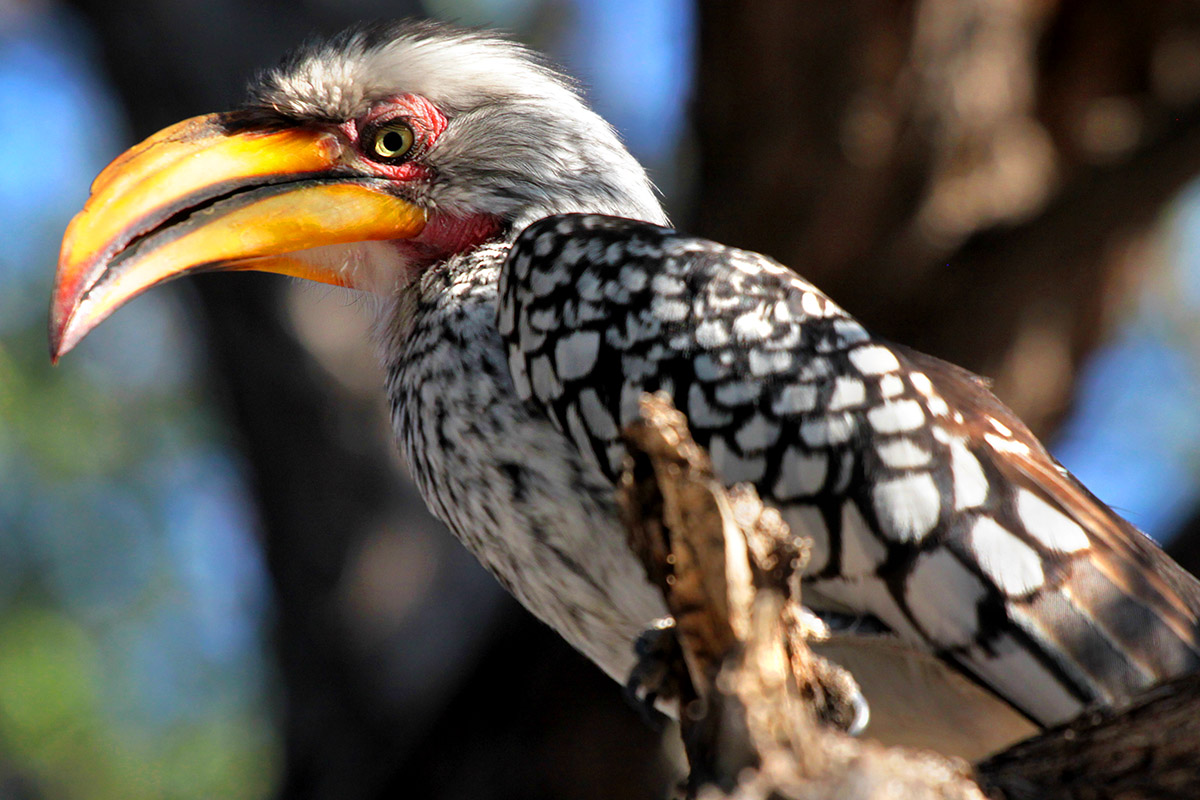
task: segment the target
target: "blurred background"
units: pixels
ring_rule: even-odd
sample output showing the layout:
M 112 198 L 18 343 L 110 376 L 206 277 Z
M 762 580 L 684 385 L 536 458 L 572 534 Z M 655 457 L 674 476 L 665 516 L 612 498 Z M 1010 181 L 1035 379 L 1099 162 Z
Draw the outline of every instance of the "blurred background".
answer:
M 1200 561 L 1200 183 L 1200 3 L 1171 0 L 848 0 L 838 3 L 695 0 L 266 0 L 0 0 L 0 800 L 11 798 L 659 798 L 676 775 L 672 753 L 622 700 L 619 689 L 516 606 L 423 509 L 393 451 L 363 309 L 342 294 L 263 275 L 216 275 L 181 281 L 132 302 L 53 370 L 46 361 L 46 310 L 59 237 L 98 169 L 131 143 L 181 118 L 237 105 L 248 77 L 312 34 L 329 34 L 355 20 L 415 15 L 504 28 L 563 63 L 651 171 L 679 227 L 770 254 L 797 269 L 879 332 L 980 372 L 1085 483 L 1194 570 Z

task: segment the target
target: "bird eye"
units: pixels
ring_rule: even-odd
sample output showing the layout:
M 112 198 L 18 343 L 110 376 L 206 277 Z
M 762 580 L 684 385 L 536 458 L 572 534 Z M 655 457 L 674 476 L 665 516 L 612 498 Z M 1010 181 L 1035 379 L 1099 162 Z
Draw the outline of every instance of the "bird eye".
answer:
M 374 131 L 371 146 L 371 152 L 378 158 L 391 160 L 401 158 L 407 154 L 413 146 L 415 139 L 413 131 L 407 124 L 400 122 L 391 122 L 383 125 Z

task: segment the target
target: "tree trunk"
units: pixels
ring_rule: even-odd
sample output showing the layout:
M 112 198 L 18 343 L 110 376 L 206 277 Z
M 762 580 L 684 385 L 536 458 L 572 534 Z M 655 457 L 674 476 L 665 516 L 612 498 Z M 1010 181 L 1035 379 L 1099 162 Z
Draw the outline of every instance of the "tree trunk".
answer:
M 990 0 L 984 2 L 856 0 L 836 4 L 759 0 L 746 3 L 700 0 L 700 37 L 695 112 L 699 170 L 695 232 L 768 254 L 797 270 L 879 333 L 994 378 L 996 393 L 1042 436 L 1069 406 L 1076 367 L 1103 337 L 1152 259 L 1144 240 L 1165 206 L 1200 170 L 1200 6 L 1193 2 L 1144 3 L 1122 0 L 1099 3 Z

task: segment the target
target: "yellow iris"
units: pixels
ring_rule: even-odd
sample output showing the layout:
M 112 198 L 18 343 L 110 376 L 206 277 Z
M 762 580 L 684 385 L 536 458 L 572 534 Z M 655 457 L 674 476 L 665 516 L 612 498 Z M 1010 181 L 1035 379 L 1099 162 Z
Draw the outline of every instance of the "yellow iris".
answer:
M 372 149 L 374 154 L 380 158 L 387 159 L 394 159 L 402 157 L 412 148 L 415 139 L 413 131 L 407 124 L 400 122 L 390 122 L 377 129 L 373 135 Z

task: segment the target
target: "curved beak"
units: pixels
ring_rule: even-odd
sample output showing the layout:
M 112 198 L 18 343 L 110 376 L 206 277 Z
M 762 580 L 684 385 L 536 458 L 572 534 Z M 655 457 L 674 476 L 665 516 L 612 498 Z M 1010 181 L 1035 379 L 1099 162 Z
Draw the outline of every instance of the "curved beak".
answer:
M 160 132 L 121 155 L 96 178 L 84 209 L 71 220 L 64 237 L 53 293 L 50 318 L 50 352 L 54 362 L 116 309 L 143 290 L 183 274 L 202 271 L 255 270 L 281 273 L 346 287 L 354 283 L 345 265 L 299 252 L 333 244 L 413 238 L 423 230 L 426 218 L 423 209 L 390 193 L 388 181 L 362 175 L 343 165 L 341 140 L 332 133 L 304 129 L 238 130 L 234 115 L 220 114 L 189 119 Z

